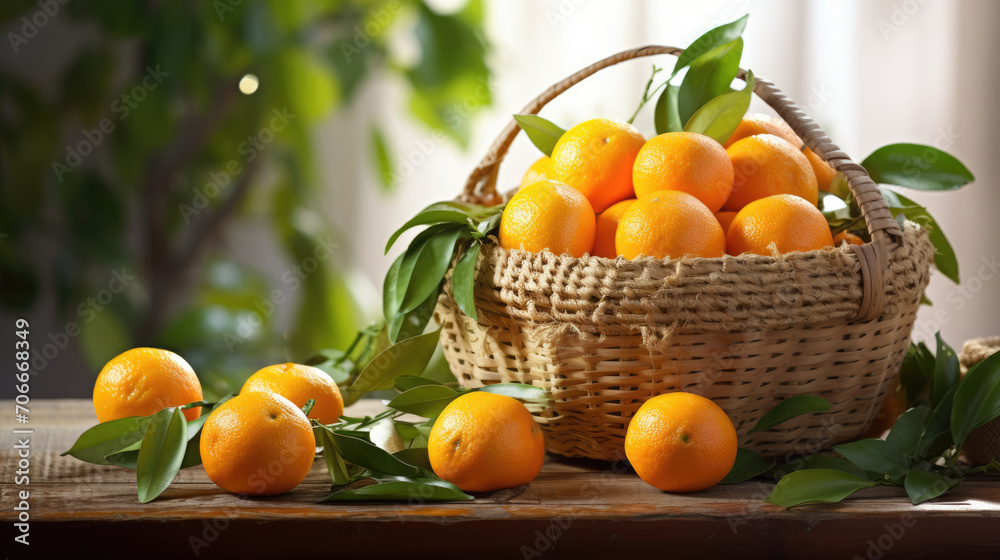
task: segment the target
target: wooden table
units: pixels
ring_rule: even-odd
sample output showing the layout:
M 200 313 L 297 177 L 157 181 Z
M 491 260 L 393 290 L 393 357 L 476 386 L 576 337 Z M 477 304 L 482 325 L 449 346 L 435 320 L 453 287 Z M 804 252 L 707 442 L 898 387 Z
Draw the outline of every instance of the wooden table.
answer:
M 480 496 L 473 502 L 446 504 L 318 504 L 331 485 L 321 459 L 305 482 L 289 494 L 265 499 L 238 498 L 212 484 L 200 466 L 184 470 L 158 500 L 144 505 L 137 502 L 133 470 L 92 465 L 60 455 L 95 418 L 90 400 L 34 400 L 31 407 L 30 476 L 30 548 L 14 543 L 10 527 L 4 546 L 10 558 L 70 556 L 165 558 L 199 557 L 274 558 L 308 557 L 343 558 L 401 555 L 411 558 L 449 556 L 524 558 L 575 557 L 722 557 L 739 558 L 824 557 L 840 558 L 951 557 L 961 551 L 964 558 L 985 557 L 1000 558 L 1000 480 L 969 479 L 947 496 L 916 507 L 892 489 L 874 489 L 842 504 L 809 506 L 788 510 L 761 502 L 773 484 L 756 481 L 686 495 L 664 494 L 610 463 L 549 458 L 540 476 L 530 485 Z M 2 450 L 2 521 L 14 522 L 16 493 L 26 487 L 14 485 L 17 461 L 12 442 Z M 371 400 L 351 408 L 350 414 L 369 413 L 381 405 Z M 6 433 L 23 426 L 11 422 L 12 412 L 3 414 Z M 12 401 L 2 401 L 4 411 L 14 411 Z

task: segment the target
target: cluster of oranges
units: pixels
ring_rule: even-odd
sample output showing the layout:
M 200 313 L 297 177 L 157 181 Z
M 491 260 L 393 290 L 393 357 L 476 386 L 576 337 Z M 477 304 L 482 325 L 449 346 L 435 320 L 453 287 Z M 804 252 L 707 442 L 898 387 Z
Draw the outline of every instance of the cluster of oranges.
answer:
M 276 495 L 299 486 L 311 469 L 316 453 L 316 443 L 309 417 L 327 425 L 337 422 L 343 412 L 343 400 L 336 384 L 324 372 L 309 366 L 288 363 L 264 367 L 249 378 L 238 395 L 212 409 L 201 430 L 199 448 L 202 462 L 210 480 L 229 492 L 245 495 Z M 485 492 L 527 484 L 539 476 L 546 452 L 542 431 L 523 404 L 512 397 L 477 390 L 457 397 L 437 416 L 428 438 L 428 457 L 434 474 L 466 491 Z M 725 412 L 710 400 L 687 392 L 662 394 L 643 403 L 628 427 L 625 449 L 630 463 L 642 479 L 661 490 L 683 492 L 703 490 L 719 482 L 730 471 L 736 456 L 736 432 Z M 202 388 L 190 364 L 173 352 L 150 348 L 134 348 L 110 360 L 98 376 L 93 398 L 99 421 L 105 422 L 127 417 L 150 416 L 167 407 L 182 406 L 202 400 Z M 199 406 L 183 410 L 189 422 L 200 416 Z M 316 401 L 307 418 L 301 409 L 309 399 Z
M 324 424 L 336 422 L 343 412 L 343 400 L 338 387 L 326 373 L 310 366 L 286 363 L 266 367 L 253 374 L 244 384 L 239 394 L 212 410 L 202 428 L 199 445 L 202 462 L 210 480 L 226 490 L 237 494 L 256 495 L 273 495 L 287 492 L 302 482 L 311 468 L 316 452 L 315 438 L 309 418 L 313 418 Z M 135 416 L 150 416 L 167 407 L 181 406 L 202 400 L 202 387 L 193 369 L 181 356 L 169 351 L 151 348 L 134 348 L 109 361 L 101 371 L 95 384 L 93 399 L 99 422 Z M 183 411 L 189 421 L 199 417 L 201 411 L 198 406 Z M 308 418 L 301 409 L 310 398 L 315 401 Z
M 802 143 L 785 122 L 765 115 L 746 116 L 724 145 L 703 134 L 684 132 L 664 133 L 647 141 L 633 125 L 608 119 L 596 119 L 583 122 L 564 133 L 548 156 L 541 157 L 525 172 L 520 189 L 507 204 L 502 217 L 499 236 L 501 247 L 539 252 L 544 249 L 578 257 L 586 253 L 605 258 L 651 256 L 656 258 L 711 257 L 749 253 L 764 255 L 821 249 L 843 241 L 860 245 L 860 237 L 842 232 L 835 240 L 825 218 L 817 207 L 819 190 L 827 190 L 836 172 Z

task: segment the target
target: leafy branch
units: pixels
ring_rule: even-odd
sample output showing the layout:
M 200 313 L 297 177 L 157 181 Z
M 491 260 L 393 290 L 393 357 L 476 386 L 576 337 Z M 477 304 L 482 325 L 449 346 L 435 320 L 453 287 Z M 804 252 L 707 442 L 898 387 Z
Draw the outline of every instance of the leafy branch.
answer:
M 912 383 L 914 377 L 921 381 L 917 387 L 932 386 L 926 398 L 900 415 L 884 440 L 876 438 L 863 439 L 835 446 L 833 450 L 841 457 L 811 455 L 783 465 L 765 461 L 753 452 L 741 449 L 732 470 L 723 482 L 734 483 L 765 475 L 780 475 L 780 479 L 765 501 L 786 507 L 819 502 L 839 502 L 859 490 L 876 486 L 901 487 L 915 504 L 935 498 L 956 486 L 969 474 L 1000 471 L 1000 463 L 964 468 L 958 466 L 957 459 L 966 439 L 971 432 L 1000 416 L 1000 354 L 995 354 L 970 369 L 964 377 L 959 376 L 959 365 L 954 350 L 937 335 L 937 356 L 930 356 L 925 347 L 912 345 L 901 367 Z M 803 411 L 820 411 L 800 399 Z M 789 406 L 786 414 L 768 413 L 776 419 L 790 415 L 793 407 Z

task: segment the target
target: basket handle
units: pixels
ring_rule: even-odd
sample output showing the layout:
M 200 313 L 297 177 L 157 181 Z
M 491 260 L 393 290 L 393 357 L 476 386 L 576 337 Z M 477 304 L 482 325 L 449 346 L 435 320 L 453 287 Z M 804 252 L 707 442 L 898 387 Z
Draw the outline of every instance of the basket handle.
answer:
M 754 92 L 777 112 L 781 117 L 803 141 L 802 149 L 808 147 L 836 170 L 843 174 L 865 220 L 872 242 L 859 246 L 851 246 L 859 258 L 862 278 L 863 297 L 854 322 L 867 322 L 880 316 L 885 303 L 885 276 L 888 271 L 888 251 L 902 240 L 902 232 L 875 183 L 862 166 L 852 161 L 821 129 L 809 116 L 772 83 L 756 77 Z M 460 199 L 471 202 L 477 202 L 496 193 L 496 183 L 499 166 L 520 129 L 512 118 L 468 178 Z M 646 46 L 640 48 L 623 51 L 591 64 L 550 87 L 523 108 L 520 114 L 537 114 L 544 106 L 574 85 L 601 70 L 627 60 L 662 54 L 680 55 L 684 49 L 665 46 Z M 740 69 L 737 78 L 745 79 L 746 70 Z

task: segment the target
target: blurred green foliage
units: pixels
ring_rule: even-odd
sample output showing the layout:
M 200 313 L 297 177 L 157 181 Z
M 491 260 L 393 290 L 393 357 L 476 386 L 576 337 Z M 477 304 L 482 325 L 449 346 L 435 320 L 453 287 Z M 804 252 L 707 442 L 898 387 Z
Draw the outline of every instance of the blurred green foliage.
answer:
M 456 13 L 439 13 L 421 1 L 391 0 L 247 1 L 235 0 L 148 2 L 106 0 L 68 3 L 57 17 L 93 30 L 60 73 L 57 96 L 44 96 L 29 79 L 0 70 L 0 221 L 5 238 L 0 243 L 0 305 L 18 313 L 35 309 L 42 294 L 54 293 L 59 316 L 79 324 L 82 352 L 95 373 L 112 355 L 134 345 L 154 345 L 178 351 L 202 374 L 208 399 L 231 391 L 257 368 L 279 359 L 301 359 L 315 348 L 345 348 L 363 325 L 379 315 L 361 300 L 343 236 L 316 209 L 320 182 L 312 139 L 315 126 L 334 112 L 346 110 L 371 76 L 393 75 L 408 88 L 408 110 L 421 121 L 463 146 L 468 142 L 470 114 L 490 103 L 481 1 L 472 0 Z M 289 266 L 277 284 L 267 281 L 259 268 L 234 262 L 217 243 L 234 217 L 268 222 Z M 384 124 L 372 121 L 368 130 L 344 132 L 361 136 L 384 187 L 393 187 L 393 157 Z M 19 33 L 21 19 L 39 9 L 36 1 L 5 2 L 0 20 Z M 288 331 L 277 333 L 276 315 L 293 300 L 299 301 Z M 109 284 L 112 270 L 124 270 L 137 276 L 116 293 Z M 47 241 L 58 247 L 51 262 L 39 262 L 31 248 Z M 241 94 L 237 85 L 247 73 L 258 77 L 260 88 L 250 96 Z M 396 44 L 414 44 L 416 52 L 397 57 Z M 42 31 L 30 41 L 48 41 Z

